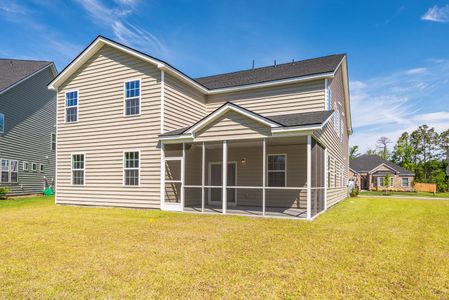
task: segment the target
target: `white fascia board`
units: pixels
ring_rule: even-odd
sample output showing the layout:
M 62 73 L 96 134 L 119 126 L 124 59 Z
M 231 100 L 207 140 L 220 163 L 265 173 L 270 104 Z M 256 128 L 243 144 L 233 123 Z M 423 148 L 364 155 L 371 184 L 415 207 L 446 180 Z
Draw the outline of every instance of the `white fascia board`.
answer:
M 348 133 L 351 136 L 353 132 L 352 128 L 351 111 L 350 106 L 350 102 L 349 85 L 348 80 L 347 65 L 346 56 L 345 56 L 341 64 L 343 76 L 343 86 L 344 90 L 345 106 L 345 117 L 347 125 Z M 337 67 L 336 72 L 338 69 Z
M 50 67 L 50 69 L 54 76 L 56 76 L 57 72 L 54 63 L 51 63 L 47 65 L 25 77 L 20 80 L 16 82 L 10 86 L 0 91 L 0 94 L 2 94 L 18 85 L 32 77 L 45 70 Z
M 186 133 L 190 134 L 195 132 L 202 128 L 203 128 L 229 111 L 234 111 L 247 117 L 264 124 L 272 128 L 279 127 L 279 124 L 271 121 L 258 115 L 242 109 L 232 105 L 233 104 L 227 104 L 222 107 L 210 115 L 188 130 L 187 129 Z
M 292 78 L 280 80 L 266 82 L 246 85 L 233 87 L 216 89 L 209 90 L 207 94 L 210 95 L 222 93 L 232 92 L 252 89 L 259 88 L 268 87 L 286 84 L 293 83 L 308 81 L 320 79 L 331 78 L 334 76 L 334 72 L 330 72 L 326 73 L 319 74 L 306 76 Z
M 191 134 L 181 134 L 183 135 L 165 136 L 160 136 L 159 139 L 161 142 L 161 143 L 165 144 L 176 143 L 189 142 L 193 141 L 193 135 Z
M 307 125 L 308 126 L 300 126 L 288 127 L 284 127 L 272 128 L 271 131 L 273 135 L 285 134 L 286 133 L 305 133 L 310 134 L 310 132 L 311 132 L 322 129 L 322 126 L 320 125 L 311 126 Z

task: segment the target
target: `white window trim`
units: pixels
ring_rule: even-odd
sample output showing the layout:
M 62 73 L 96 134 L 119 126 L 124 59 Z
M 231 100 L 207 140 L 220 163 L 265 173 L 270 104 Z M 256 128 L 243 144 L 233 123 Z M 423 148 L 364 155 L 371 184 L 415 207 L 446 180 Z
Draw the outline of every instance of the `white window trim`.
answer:
M 23 171 L 29 172 L 28 171 L 30 170 L 29 166 L 30 168 L 30 163 L 26 161 L 23 161 L 22 163 L 22 167 Z M 25 165 L 27 165 L 27 168 L 25 168 Z
M 267 154 L 266 160 L 267 172 L 266 181 L 267 179 L 266 186 L 269 187 L 273 187 L 269 185 L 269 173 L 277 173 L 284 172 L 284 186 L 282 187 L 286 187 L 288 186 L 287 179 L 287 154 L 285 153 L 274 153 L 270 154 Z M 284 156 L 285 158 L 285 169 L 283 170 L 269 170 L 268 159 L 271 156 Z
M 123 166 L 122 183 L 124 187 L 132 188 L 136 187 L 140 187 L 141 183 L 141 150 L 139 149 L 131 149 L 127 150 L 124 150 L 122 154 Z M 125 153 L 129 153 L 127 152 L 138 152 L 139 156 L 139 164 L 138 168 L 126 168 L 126 162 Z M 126 170 L 135 170 L 137 169 L 138 171 L 138 185 L 126 185 Z
M 31 172 L 37 172 L 37 163 L 31 163 Z M 36 168 L 34 171 L 34 166 L 36 166 Z
M 132 79 L 128 79 L 123 82 L 123 116 L 126 117 L 136 117 L 141 115 L 142 111 L 141 99 L 142 95 L 142 79 L 140 78 L 136 78 Z M 126 100 L 128 99 L 126 96 L 126 83 L 130 82 L 134 82 L 132 81 L 139 81 L 139 97 L 138 95 L 139 103 L 139 112 L 138 114 L 126 115 Z M 133 98 L 129 98 L 129 99 L 138 98 L 136 97 L 131 97 Z
M 19 160 L 9 159 L 0 158 L 0 183 L 11 183 L 15 184 L 19 182 Z M 2 162 L 3 160 L 8 161 L 8 180 L 5 182 L 1 181 L 1 174 L 3 171 L 2 166 Z M 17 170 L 15 173 L 17 173 L 17 181 L 13 182 L 11 180 L 11 176 L 12 170 L 11 165 L 12 167 L 12 162 L 16 162 Z
M 0 130 L 0 134 L 4 134 L 5 130 L 5 126 L 6 122 L 5 114 L 1 113 L 0 112 L 0 116 L 4 117 L 3 118 L 3 128 L 4 129 Z
M 44 168 L 44 164 L 39 164 L 39 173 L 44 173 L 45 172 Z
M 80 108 L 79 102 L 80 98 L 80 93 L 78 89 L 73 89 L 75 90 L 70 90 L 64 91 L 64 124 L 72 124 L 77 123 L 79 122 Z M 76 107 L 77 109 L 77 121 L 67 122 L 67 109 L 69 106 L 68 107 L 67 104 L 67 93 L 71 93 L 69 92 L 77 92 L 77 105 L 75 106 L 70 106 L 71 107 Z
M 75 153 L 70 153 L 71 161 L 71 167 L 70 178 L 70 182 L 71 186 L 85 186 L 86 184 L 86 154 L 82 152 L 77 152 Z M 83 155 L 84 160 L 83 167 L 82 169 L 73 169 L 73 156 L 76 155 Z M 83 184 L 73 184 L 73 171 L 75 170 L 82 170 L 83 172 Z

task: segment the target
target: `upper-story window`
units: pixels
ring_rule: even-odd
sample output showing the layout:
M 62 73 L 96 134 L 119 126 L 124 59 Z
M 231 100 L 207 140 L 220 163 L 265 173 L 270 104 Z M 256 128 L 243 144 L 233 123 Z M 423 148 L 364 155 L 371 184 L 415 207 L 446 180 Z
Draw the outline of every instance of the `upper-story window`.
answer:
M 72 122 L 77 122 L 78 118 L 78 92 L 76 91 L 71 91 L 66 93 L 66 121 L 67 123 Z
M 4 133 L 4 128 L 5 118 L 4 114 L 0 113 L 0 133 Z
M 140 114 L 140 80 L 134 80 L 132 81 L 126 81 L 125 84 L 125 116 L 138 115 Z

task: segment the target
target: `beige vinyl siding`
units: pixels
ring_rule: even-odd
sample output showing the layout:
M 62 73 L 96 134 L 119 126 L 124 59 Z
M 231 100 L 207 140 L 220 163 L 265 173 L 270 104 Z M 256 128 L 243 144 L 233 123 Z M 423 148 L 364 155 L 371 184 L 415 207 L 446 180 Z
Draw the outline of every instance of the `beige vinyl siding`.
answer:
M 259 138 L 269 136 L 271 135 L 271 128 L 268 126 L 241 114 L 233 111 L 229 111 L 198 132 L 196 135 L 195 141 L 231 140 L 236 139 Z
M 230 93 L 213 95 L 209 95 L 207 101 L 207 108 L 209 113 L 225 103 L 229 101 L 260 114 L 267 116 L 307 112 L 324 110 L 325 106 L 324 80 L 316 80 L 307 82 L 290 84 L 242 91 Z
M 56 203 L 65 204 L 97 205 L 154 208 L 160 208 L 160 151 L 158 147 L 158 135 L 160 131 L 160 71 L 154 66 L 108 46 L 104 46 L 94 55 L 59 88 L 58 97 L 58 139 L 57 168 L 58 174 Z M 141 79 L 141 115 L 124 117 L 124 80 Z M 140 186 L 123 186 L 123 151 L 140 150 Z M 71 186 L 71 153 L 85 153 L 85 186 Z M 78 90 L 78 123 L 64 123 L 65 104 L 65 91 Z
M 348 141 L 348 137 L 346 125 L 346 122 L 343 122 L 344 127 L 342 139 L 338 136 L 334 129 L 333 116 L 326 125 L 321 133 L 315 134 L 315 138 L 326 147 L 327 147 L 328 155 L 331 155 L 333 159 L 337 161 L 343 165 L 344 183 L 341 185 L 338 179 L 336 183 L 334 173 L 337 171 L 334 163 L 330 166 L 332 175 L 330 179 L 331 188 L 328 188 L 327 199 L 328 207 L 342 200 L 347 197 L 347 188 L 346 186 L 348 178 L 349 162 Z M 335 77 L 329 81 L 329 87 L 332 92 L 331 110 L 334 108 L 334 103 L 338 104 L 342 120 L 345 120 L 344 111 L 344 107 L 345 103 L 344 96 L 342 72 L 341 67 L 337 70 Z
M 165 72 L 164 105 L 164 132 L 190 126 L 195 123 L 206 115 L 205 96 L 201 93 L 189 86 L 170 75 Z

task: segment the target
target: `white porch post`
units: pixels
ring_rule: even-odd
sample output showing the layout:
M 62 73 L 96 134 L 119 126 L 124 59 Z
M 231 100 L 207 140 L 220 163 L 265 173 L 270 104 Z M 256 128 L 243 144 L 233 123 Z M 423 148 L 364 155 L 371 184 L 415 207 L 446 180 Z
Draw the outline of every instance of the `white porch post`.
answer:
M 324 161 L 325 159 L 324 166 L 325 166 L 324 169 L 324 210 L 327 210 L 327 199 L 328 179 L 329 181 L 328 174 L 328 170 L 329 166 L 328 163 L 328 150 L 326 147 L 324 150 Z
M 262 190 L 263 194 L 262 201 L 262 212 L 263 216 L 265 216 L 266 204 L 266 188 L 265 190 L 266 184 L 266 140 L 264 137 L 263 142 L 263 153 L 262 157 L 263 161 L 262 165 L 263 167 L 263 175 L 262 177 L 263 181 Z
M 205 168 L 205 144 L 203 141 L 202 146 L 202 184 L 201 205 L 201 211 L 204 212 L 205 206 Z
M 312 164 L 311 141 L 311 137 L 309 134 L 307 137 L 307 181 L 306 185 L 307 189 L 307 219 L 311 219 L 311 182 Z
M 227 150 L 228 150 L 227 146 L 227 142 L 225 139 L 223 142 L 223 153 L 222 172 L 222 206 L 223 214 L 226 214 L 227 206 L 227 157 Z
M 160 162 L 161 166 L 160 171 L 160 206 L 163 211 L 165 208 L 165 149 L 164 144 L 161 143 L 160 154 Z
M 181 171 L 181 210 L 184 210 L 185 196 L 185 143 L 183 143 L 182 152 Z

